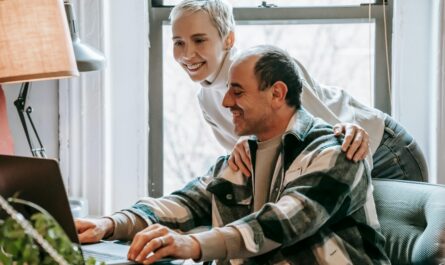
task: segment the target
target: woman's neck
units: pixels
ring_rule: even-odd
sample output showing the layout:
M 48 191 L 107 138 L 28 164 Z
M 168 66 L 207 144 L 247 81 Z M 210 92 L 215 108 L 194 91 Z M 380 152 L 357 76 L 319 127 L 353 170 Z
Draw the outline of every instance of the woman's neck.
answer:
M 226 51 L 220 64 L 217 70 L 207 78 L 205 80 L 206 83 L 211 84 L 216 80 L 220 73 L 221 69 L 222 69 L 227 57 L 229 53 L 230 52 Z

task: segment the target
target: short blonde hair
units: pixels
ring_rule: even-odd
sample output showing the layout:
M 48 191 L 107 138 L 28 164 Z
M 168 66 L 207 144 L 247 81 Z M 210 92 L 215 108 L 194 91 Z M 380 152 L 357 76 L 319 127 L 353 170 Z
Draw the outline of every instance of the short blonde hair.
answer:
M 232 7 L 229 3 L 224 0 L 183 0 L 174 7 L 171 12 L 169 17 L 172 22 L 184 13 L 186 12 L 190 12 L 192 13 L 200 11 L 207 13 L 210 19 L 217 30 L 221 38 L 226 37 L 229 33 L 234 31 L 235 27 L 235 21 L 233 16 Z

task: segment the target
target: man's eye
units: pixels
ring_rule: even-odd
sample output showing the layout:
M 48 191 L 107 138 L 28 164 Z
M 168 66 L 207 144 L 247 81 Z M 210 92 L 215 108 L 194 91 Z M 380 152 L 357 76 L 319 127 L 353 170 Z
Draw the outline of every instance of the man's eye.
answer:
M 184 43 L 181 41 L 176 41 L 175 43 L 174 41 L 174 46 L 183 46 Z
M 199 44 L 200 43 L 202 43 L 206 41 L 205 39 L 196 39 L 195 42 Z

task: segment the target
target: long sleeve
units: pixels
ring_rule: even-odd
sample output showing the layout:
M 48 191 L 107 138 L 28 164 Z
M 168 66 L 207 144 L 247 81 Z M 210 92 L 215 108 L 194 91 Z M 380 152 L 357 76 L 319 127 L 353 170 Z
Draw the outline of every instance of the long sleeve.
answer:
M 149 225 L 145 221 L 145 220 L 129 211 L 122 211 L 113 214 L 107 218 L 112 219 L 114 226 L 114 232 L 105 240 L 119 240 L 128 241 L 132 240 L 136 233 L 142 230 Z
M 219 228 L 213 228 L 211 230 L 191 235 L 200 243 L 201 249 L 201 261 L 208 261 L 218 259 L 245 258 L 262 254 L 279 247 L 280 244 L 267 239 L 260 253 L 253 253 L 248 251 L 238 230 L 230 226 L 226 226 Z
M 142 199 L 130 208 L 121 211 L 116 213 L 111 216 L 115 225 L 113 234 L 109 239 L 121 239 L 126 240 L 130 239 L 138 232 L 150 224 L 157 223 L 168 226 L 173 229 L 178 229 L 182 231 L 187 231 L 199 226 L 207 226 L 211 225 L 211 196 L 206 187 L 211 178 L 212 168 L 206 176 L 196 178 L 190 182 L 182 189 L 161 198 L 153 198 L 147 197 Z
M 283 245 L 284 247 L 292 245 L 318 232 L 323 225 L 335 223 L 362 207 L 366 202 L 370 181 L 364 162 L 354 163 L 346 159 L 338 145 L 333 147 L 323 146 L 301 155 L 294 162 L 296 168 L 290 167 L 285 179 L 284 189 L 276 203 L 267 203 L 258 211 L 229 224 L 238 230 L 242 237 L 247 250 L 254 253 L 262 253 L 268 239 Z

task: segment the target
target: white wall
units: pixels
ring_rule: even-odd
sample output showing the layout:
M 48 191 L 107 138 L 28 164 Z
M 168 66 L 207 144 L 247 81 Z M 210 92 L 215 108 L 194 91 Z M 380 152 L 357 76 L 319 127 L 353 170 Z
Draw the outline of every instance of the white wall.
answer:
M 440 0 L 427 1 L 411 0 L 395 0 L 394 6 L 393 41 L 393 65 L 392 69 L 393 95 L 392 115 L 413 135 L 420 145 L 426 156 L 430 169 L 430 181 L 435 182 L 445 183 L 445 178 L 438 179 L 435 160 L 437 156 L 437 119 L 438 111 L 436 103 L 438 89 L 434 82 L 437 72 L 437 62 L 436 58 L 438 47 L 435 43 L 438 33 L 436 29 L 438 21 L 436 14 L 437 10 L 435 6 Z
M 68 187 L 71 195 L 88 199 L 91 215 L 108 214 L 129 206 L 146 193 L 147 188 L 148 124 L 148 10 L 146 1 L 134 1 L 116 0 L 114 1 L 73 1 L 76 8 L 81 39 L 103 50 L 107 59 L 107 67 L 100 72 L 82 73 L 78 80 L 72 79 L 63 85 L 62 91 L 66 91 L 60 96 L 61 124 L 61 163 L 63 171 L 68 178 Z
M 128 207 L 136 202 L 140 197 L 147 195 L 148 155 L 148 51 L 149 47 L 148 30 L 148 1 L 138 1 L 114 0 L 107 3 L 106 22 L 106 54 L 108 62 L 106 73 L 106 92 L 107 100 L 106 104 L 107 136 L 107 174 L 109 189 L 104 210 L 107 213 Z

